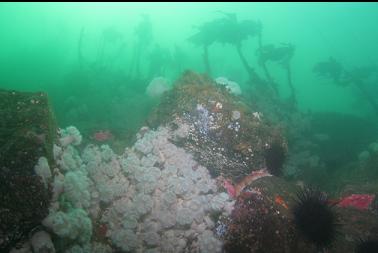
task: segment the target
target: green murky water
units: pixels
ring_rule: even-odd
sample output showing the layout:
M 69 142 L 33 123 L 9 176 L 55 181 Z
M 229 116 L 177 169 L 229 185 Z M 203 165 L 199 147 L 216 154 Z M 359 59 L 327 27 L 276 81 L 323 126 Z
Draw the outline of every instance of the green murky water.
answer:
M 19 91 L 46 92 L 49 96 L 59 126 L 63 128 L 72 125 L 79 129 L 86 143 L 95 141 L 109 144 L 119 154 L 128 146 L 135 142 L 135 135 L 158 105 L 166 91 L 174 87 L 177 79 L 187 70 L 205 74 L 220 85 L 228 86 L 233 94 L 255 111 L 254 117 L 261 117 L 278 127 L 287 141 L 287 152 L 283 166 L 284 178 L 298 185 L 314 185 L 334 195 L 349 193 L 377 193 L 378 187 L 378 3 L 228 3 L 0 3 L 0 88 Z M 222 110 L 222 104 L 216 104 L 215 110 Z M 231 116 L 238 120 L 239 111 Z M 200 104 L 196 110 L 204 110 Z M 112 136 L 109 142 L 106 133 Z M 106 134 L 99 137 L 95 133 Z

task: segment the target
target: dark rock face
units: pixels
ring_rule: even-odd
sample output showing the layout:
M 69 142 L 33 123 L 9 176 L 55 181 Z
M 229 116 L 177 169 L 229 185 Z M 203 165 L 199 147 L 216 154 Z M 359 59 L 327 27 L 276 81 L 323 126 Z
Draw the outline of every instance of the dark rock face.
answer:
M 48 210 L 51 194 L 51 189 L 47 189 L 44 185 L 40 177 L 35 174 L 34 167 L 37 164 L 39 157 L 44 156 L 49 160 L 51 167 L 53 159 L 52 149 L 56 131 L 56 127 L 53 115 L 48 101 L 47 94 L 43 93 L 31 93 L 0 90 L 0 208 L 0 251 L 4 251 L 8 250 L 14 246 L 22 239 L 27 236 L 29 232 L 39 225 L 42 219 L 48 214 Z
M 206 166 L 214 177 L 221 175 L 226 178 L 230 178 L 236 183 L 254 170 L 258 170 L 266 167 L 265 153 L 274 144 L 274 148 L 280 150 L 286 150 L 285 140 L 281 135 L 279 130 L 271 126 L 267 120 L 257 111 L 252 111 L 237 97 L 233 95 L 223 86 L 217 85 L 207 77 L 187 71 L 177 82 L 174 88 L 163 96 L 160 106 L 153 112 L 149 120 L 149 126 L 155 127 L 166 123 L 176 128 L 186 124 L 188 131 L 187 135 L 180 140 L 174 140 L 181 146 L 193 153 L 197 161 Z M 273 161 L 276 170 L 280 170 L 277 165 L 280 161 Z
M 227 224 L 228 229 L 225 238 L 225 252 L 294 252 L 294 243 L 295 237 L 294 228 L 290 220 L 284 213 L 280 212 L 281 207 L 274 203 L 268 198 L 258 191 L 244 191 L 238 198 L 228 223 Z

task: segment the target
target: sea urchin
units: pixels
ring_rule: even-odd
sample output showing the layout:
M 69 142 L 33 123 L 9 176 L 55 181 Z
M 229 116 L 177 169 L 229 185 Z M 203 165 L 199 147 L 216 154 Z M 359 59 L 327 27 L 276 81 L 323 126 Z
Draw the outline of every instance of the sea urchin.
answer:
M 296 203 L 293 208 L 294 221 L 297 228 L 304 237 L 316 245 L 319 249 L 329 247 L 334 240 L 337 233 L 338 222 L 338 218 L 331 205 L 329 205 L 325 194 L 317 190 L 308 187 L 307 189 L 301 190 L 297 193 L 297 198 Z
M 272 175 L 279 176 L 282 174 L 282 169 L 286 156 L 286 152 L 284 146 L 279 142 L 277 141 L 272 143 L 265 153 L 265 157 L 266 165 L 267 169 Z

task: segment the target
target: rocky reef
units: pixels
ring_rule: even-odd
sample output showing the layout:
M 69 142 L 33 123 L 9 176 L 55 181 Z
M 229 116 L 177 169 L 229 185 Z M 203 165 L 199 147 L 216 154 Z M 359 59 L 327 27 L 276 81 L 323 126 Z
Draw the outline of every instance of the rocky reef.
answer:
M 188 71 L 178 80 L 172 91 L 163 98 L 161 103 L 153 113 L 149 120 L 149 125 L 152 127 L 164 124 L 169 126 L 173 129 L 181 127 L 183 134 L 173 141 L 193 154 L 200 163 L 208 168 L 213 177 L 223 176 L 237 182 L 252 172 L 266 167 L 274 163 L 273 170 L 277 170 L 275 162 L 267 159 L 276 159 L 277 155 L 286 154 L 287 145 L 279 130 L 266 119 L 263 114 L 248 107 L 242 102 L 240 97 L 236 96 L 223 85 L 217 83 L 205 76 Z M 277 166 L 282 166 L 282 162 Z
M 107 145 L 83 144 L 80 132 L 76 127 L 72 126 L 56 131 L 49 127 L 44 131 L 20 136 L 32 137 L 40 146 L 32 152 L 41 152 L 25 163 L 31 168 L 2 168 L 0 176 L 2 194 L 0 231 L 2 247 L 13 253 L 32 252 L 98 253 L 117 252 L 311 252 L 321 249 L 298 228 L 295 209 L 298 204 L 297 193 L 304 185 L 295 185 L 279 177 L 287 154 L 287 143 L 279 128 L 251 105 L 247 106 L 240 97 L 222 84 L 218 84 L 207 77 L 188 71 L 176 83 L 173 88 L 161 94 L 161 103 L 150 116 L 146 126 L 142 127 L 136 135 L 135 142 L 118 155 Z M 338 234 L 325 246 L 333 252 L 346 252 L 357 245 L 357 238 L 369 238 L 378 231 L 377 215 L 374 210 L 373 195 L 357 194 L 339 199 L 321 198 L 323 207 L 333 206 L 332 213 L 342 225 L 338 229 Z M 17 155 L 22 151 L 21 146 L 12 149 Z M 316 225 L 316 218 L 307 220 L 312 225 Z M 55 140 L 42 143 L 36 140 Z

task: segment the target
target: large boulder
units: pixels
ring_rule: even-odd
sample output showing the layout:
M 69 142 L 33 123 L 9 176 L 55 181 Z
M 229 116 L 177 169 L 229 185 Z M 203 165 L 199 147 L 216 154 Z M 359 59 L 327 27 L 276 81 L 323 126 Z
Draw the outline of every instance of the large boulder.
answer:
M 166 93 L 157 109 L 153 112 L 148 122 L 150 127 L 156 127 L 162 124 L 166 124 L 173 128 L 182 129 L 182 137 L 172 141 L 194 154 L 197 161 L 208 168 L 213 177 L 221 175 L 236 182 L 240 181 L 243 177 L 255 170 L 266 168 L 273 174 L 279 173 L 286 153 L 286 141 L 281 135 L 279 129 L 272 126 L 259 111 L 253 111 L 242 102 L 240 97 L 233 95 L 223 86 L 217 84 L 206 76 L 187 71 L 176 83 L 173 89 Z

